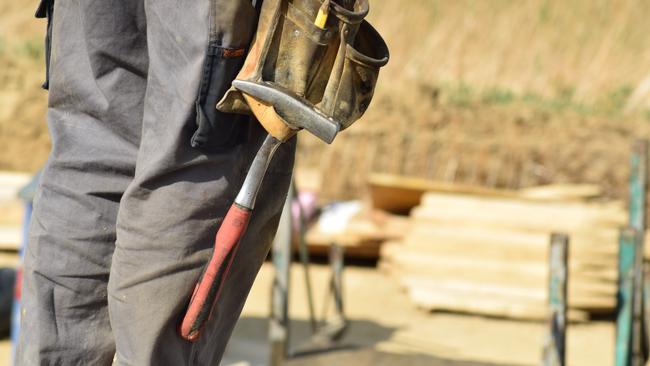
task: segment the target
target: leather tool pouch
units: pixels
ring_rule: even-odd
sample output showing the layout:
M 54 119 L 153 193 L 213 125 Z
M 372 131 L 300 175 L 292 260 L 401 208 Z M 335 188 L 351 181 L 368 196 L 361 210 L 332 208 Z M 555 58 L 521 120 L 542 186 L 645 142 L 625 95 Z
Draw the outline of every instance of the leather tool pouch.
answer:
M 314 24 L 323 0 L 265 0 L 262 7 L 256 35 L 243 67 L 236 79 L 257 82 L 272 82 L 306 99 L 312 106 L 340 123 L 342 130 L 361 117 L 368 107 L 373 94 L 380 68 L 388 62 L 388 48 L 379 34 L 364 19 L 368 12 L 368 0 L 357 0 L 352 10 L 345 9 L 334 0 L 330 2 L 328 19 L 323 30 Z M 231 87 L 218 104 L 218 109 L 224 112 L 251 113 L 250 109 L 239 91 Z
M 362 116 L 367 109 L 372 99 L 380 68 L 388 63 L 389 55 L 388 48 L 379 34 L 367 21 L 360 19 L 358 15 L 334 5 L 335 15 L 340 19 L 341 29 L 341 42 L 333 69 L 329 76 L 322 100 L 317 106 L 318 109 L 338 122 L 342 130 L 348 127 Z

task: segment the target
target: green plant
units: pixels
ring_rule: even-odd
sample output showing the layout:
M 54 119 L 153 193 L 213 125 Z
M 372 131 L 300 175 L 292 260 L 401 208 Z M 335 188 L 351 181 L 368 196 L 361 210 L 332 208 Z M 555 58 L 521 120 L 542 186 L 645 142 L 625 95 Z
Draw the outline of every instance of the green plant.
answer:
M 514 93 L 510 90 L 504 88 L 496 87 L 492 87 L 483 92 L 481 98 L 481 102 L 489 104 L 508 104 L 514 102 L 516 97 Z
M 624 108 L 626 103 L 633 91 L 633 87 L 629 85 L 623 85 L 609 91 L 602 100 L 598 102 L 600 109 L 602 109 L 604 113 L 611 114 L 616 114 L 622 112 Z
M 43 42 L 40 40 L 31 39 L 33 40 L 28 40 L 23 42 L 19 47 L 19 53 L 22 55 L 34 60 L 41 59 L 44 54 L 44 49 Z
M 459 82 L 448 89 L 447 94 L 447 99 L 449 104 L 461 107 L 468 107 L 475 99 L 475 94 L 469 85 L 462 81 Z
M 539 22 L 543 24 L 546 23 L 550 20 L 550 10 L 548 1 L 546 1 L 540 6 L 538 16 Z

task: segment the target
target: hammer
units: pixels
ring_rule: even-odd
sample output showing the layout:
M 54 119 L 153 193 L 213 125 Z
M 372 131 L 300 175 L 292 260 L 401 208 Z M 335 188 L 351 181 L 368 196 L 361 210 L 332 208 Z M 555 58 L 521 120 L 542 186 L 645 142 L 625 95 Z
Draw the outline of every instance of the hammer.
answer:
M 180 337 L 193 342 L 198 340 L 204 325 L 210 317 L 214 305 L 220 296 L 241 239 L 245 232 L 254 207 L 257 195 L 270 162 L 279 145 L 302 128 L 306 130 L 328 143 L 333 141 L 340 129 L 339 124 L 307 104 L 303 99 L 275 84 L 235 80 L 232 85 L 249 97 L 267 106 L 278 115 L 273 118 L 279 118 L 288 128 L 288 133 L 284 133 L 281 138 L 276 138 L 270 133 L 266 136 L 251 165 L 242 186 L 216 234 L 213 253 L 195 287 L 179 329 Z

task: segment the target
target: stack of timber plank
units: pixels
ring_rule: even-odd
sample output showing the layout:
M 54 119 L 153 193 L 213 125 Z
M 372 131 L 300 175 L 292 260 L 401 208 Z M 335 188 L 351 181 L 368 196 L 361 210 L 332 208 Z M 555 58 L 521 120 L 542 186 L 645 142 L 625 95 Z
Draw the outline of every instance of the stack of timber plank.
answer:
M 582 198 L 592 198 L 595 191 L 586 187 L 565 187 L 561 188 L 534 189 L 519 193 L 507 192 L 503 194 L 455 193 L 451 190 L 424 193 L 420 202 L 410 213 L 410 223 L 403 239 L 385 244 L 381 250 L 381 267 L 401 282 L 416 305 L 429 310 L 460 312 L 521 319 L 545 319 L 547 315 L 548 264 L 549 240 L 551 232 L 562 232 L 570 234 L 568 299 L 570 320 L 587 320 L 591 315 L 612 313 L 616 305 L 618 229 L 627 222 L 627 215 L 622 204 L 617 202 L 597 203 Z

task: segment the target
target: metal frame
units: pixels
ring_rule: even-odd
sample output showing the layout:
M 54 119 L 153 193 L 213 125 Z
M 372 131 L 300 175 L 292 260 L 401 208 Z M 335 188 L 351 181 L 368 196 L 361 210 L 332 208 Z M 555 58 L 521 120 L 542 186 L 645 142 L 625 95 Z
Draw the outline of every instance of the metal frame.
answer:
M 297 352 L 292 351 L 290 339 L 290 314 L 288 305 L 290 293 L 290 273 L 292 254 L 293 230 L 291 216 L 293 202 L 297 200 L 297 192 L 292 182 L 284 207 L 277 233 L 273 243 L 272 251 L 273 255 L 274 278 L 272 288 L 272 295 L 269 337 L 271 346 L 270 365 L 275 366 L 283 365 L 287 359 L 299 355 L 320 352 L 330 350 L 332 343 L 338 341 L 343 335 L 349 324 L 344 314 L 343 283 L 344 253 L 342 247 L 333 243 L 330 252 L 329 257 L 332 274 L 329 283 L 323 314 L 320 320 L 316 318 L 313 297 L 309 264 L 309 255 L 305 240 L 305 219 L 302 207 L 298 203 L 299 209 L 299 223 L 298 252 L 304 271 L 304 278 L 306 286 L 312 336 L 298 348 L 302 350 Z M 326 321 L 327 315 L 327 304 L 333 297 L 335 316 L 331 321 Z

